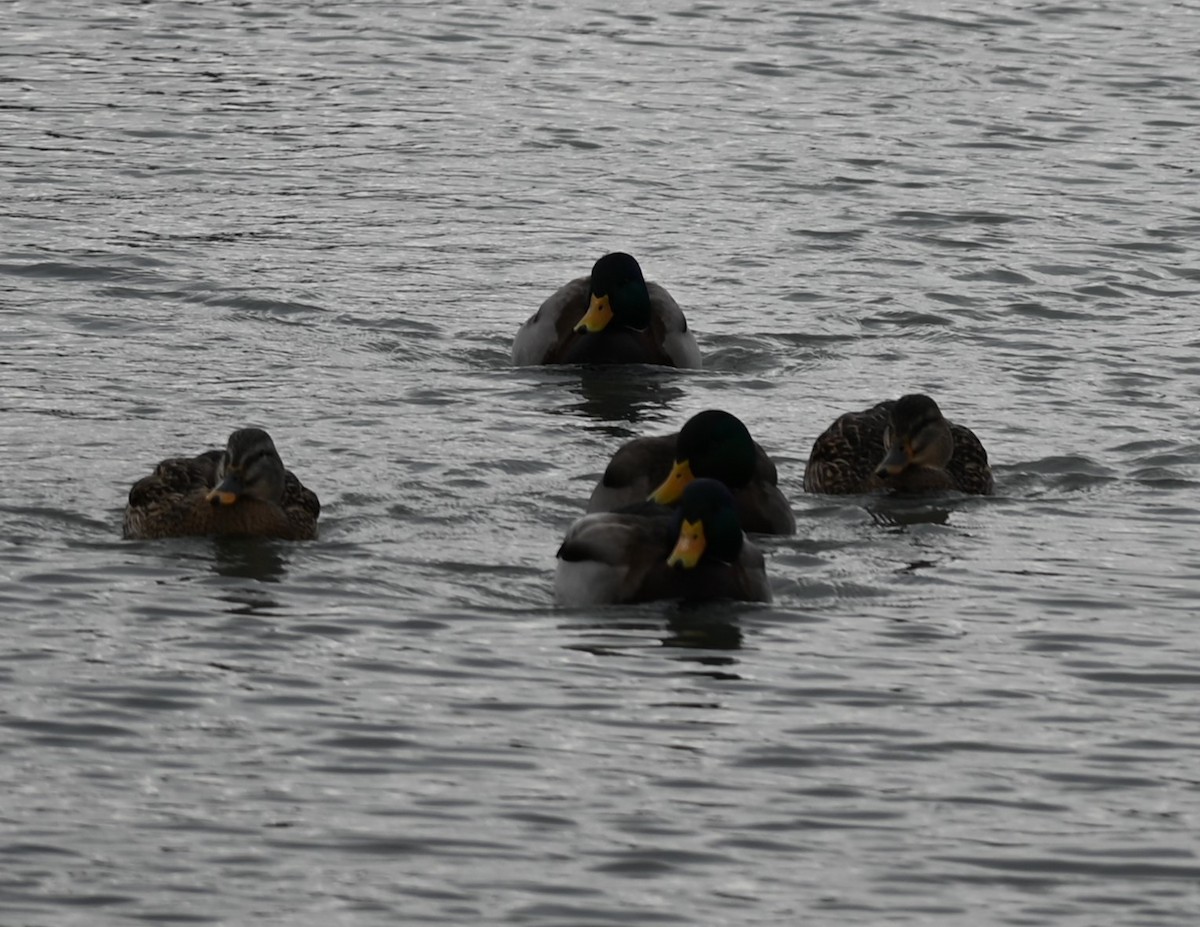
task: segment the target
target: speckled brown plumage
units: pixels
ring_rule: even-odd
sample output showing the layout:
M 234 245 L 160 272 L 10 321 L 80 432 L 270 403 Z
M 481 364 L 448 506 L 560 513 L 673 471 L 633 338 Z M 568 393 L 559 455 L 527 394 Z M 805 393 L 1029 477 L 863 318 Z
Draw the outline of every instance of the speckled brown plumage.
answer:
M 153 473 L 137 481 L 130 491 L 123 521 L 123 536 L 129 540 L 201 535 L 259 536 L 295 540 L 316 539 L 320 503 L 315 493 L 305 487 L 291 471 L 284 471 L 282 493 L 278 503 L 242 496 L 234 505 L 219 505 L 206 499 L 217 484 L 218 468 L 224 451 L 213 449 L 192 458 L 169 458 L 158 463 Z
M 806 492 L 838 494 L 861 493 L 893 488 L 874 472 L 885 454 L 884 435 L 895 400 L 887 400 L 862 411 L 843 414 L 816 439 L 805 471 L 804 488 Z M 923 488 L 936 489 L 953 489 L 970 494 L 988 495 L 993 492 L 993 480 L 986 451 L 976 435 L 967 427 L 949 421 L 955 449 L 944 470 L 945 477 L 940 483 L 936 474 L 929 474 Z

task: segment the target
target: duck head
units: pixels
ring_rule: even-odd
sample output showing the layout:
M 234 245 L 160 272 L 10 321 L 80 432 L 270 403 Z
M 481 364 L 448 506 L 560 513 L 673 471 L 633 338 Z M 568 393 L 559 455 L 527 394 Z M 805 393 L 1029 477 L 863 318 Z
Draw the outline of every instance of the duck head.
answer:
M 672 470 L 660 486 L 649 496 L 650 500 L 662 505 L 674 504 L 693 480 L 703 478 L 716 479 L 733 490 L 748 484 L 754 475 L 756 462 L 755 445 L 746 426 L 735 415 L 719 410 L 707 410 L 690 418 L 678 435 Z
M 710 479 L 695 479 L 683 492 L 674 523 L 675 544 L 667 561 L 667 566 L 691 569 L 706 561 L 731 563 L 737 560 L 744 542 L 744 536 L 736 512 L 732 495 L 721 482 Z
M 593 266 L 590 279 L 589 308 L 575 328 L 576 332 L 598 333 L 612 327 L 644 330 L 650 325 L 651 309 L 649 293 L 639 264 L 631 255 L 621 252 L 614 252 L 601 257 Z
M 205 498 L 214 505 L 230 506 L 245 498 L 278 504 L 282 498 L 284 489 L 285 469 L 271 438 L 265 431 L 257 428 L 244 428 L 232 433 L 218 463 L 215 486 Z
M 901 397 L 893 406 L 883 438 L 885 455 L 875 470 L 876 477 L 885 481 L 895 481 L 912 468 L 944 469 L 953 455 L 954 441 L 949 424 L 932 398 L 922 394 L 909 394 Z

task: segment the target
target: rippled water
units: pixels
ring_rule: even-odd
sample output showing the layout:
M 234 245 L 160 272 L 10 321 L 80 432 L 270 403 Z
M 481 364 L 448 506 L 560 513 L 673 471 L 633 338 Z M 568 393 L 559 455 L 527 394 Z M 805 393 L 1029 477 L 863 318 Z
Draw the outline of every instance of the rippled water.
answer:
M 0 264 L 0 416 L 5 484 L 0 541 L 0 922 L 13 925 L 126 923 L 395 924 L 1193 924 L 1200 913 L 1200 730 L 1197 364 L 1197 6 L 1192 3 L 869 2 L 641 3 L 638 13 L 561 3 L 17 2 L 0 6 L 0 161 L 5 187 Z M 716 405 L 739 414 L 776 458 L 801 527 L 795 538 L 765 540 L 775 604 L 556 610 L 551 599 L 554 549 L 616 445 Z M 323 499 L 322 540 L 311 544 L 118 540 L 126 489 L 159 457 L 211 447 L 249 421 L 269 427 L 286 461 Z M 837 413 L 915 388 L 931 392 L 988 446 L 998 476 L 995 498 L 920 503 L 804 496 L 801 471 L 812 440 Z M 687 311 L 707 360 L 701 372 L 511 369 L 511 334 L 549 292 L 616 248 L 632 251 Z

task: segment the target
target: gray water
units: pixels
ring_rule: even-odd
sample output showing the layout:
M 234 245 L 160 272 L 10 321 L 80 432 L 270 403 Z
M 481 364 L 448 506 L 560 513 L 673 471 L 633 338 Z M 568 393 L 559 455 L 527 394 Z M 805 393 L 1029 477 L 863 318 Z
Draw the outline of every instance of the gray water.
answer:
M 1200 914 L 1198 411 L 1200 8 L 1194 2 L 644 2 L 636 10 L 566 3 L 16 2 L 0 5 L 0 319 L 0 525 L 0 923 L 11 925 L 181 924 L 868 925 L 1193 925 Z M 554 550 L 614 449 L 630 436 L 668 432 L 708 406 L 737 413 L 775 457 L 801 529 L 765 542 L 774 604 L 561 609 L 551 602 Z M 320 542 L 120 541 L 120 514 L 129 485 L 163 456 L 202 451 L 244 423 L 262 424 L 324 506 Z M 913 502 L 805 496 L 801 472 L 813 439 L 838 413 L 912 390 L 928 391 L 984 440 L 996 470 L 996 497 Z M 513 332 L 552 290 L 610 250 L 631 250 L 687 311 L 707 362 L 701 372 L 510 368 Z

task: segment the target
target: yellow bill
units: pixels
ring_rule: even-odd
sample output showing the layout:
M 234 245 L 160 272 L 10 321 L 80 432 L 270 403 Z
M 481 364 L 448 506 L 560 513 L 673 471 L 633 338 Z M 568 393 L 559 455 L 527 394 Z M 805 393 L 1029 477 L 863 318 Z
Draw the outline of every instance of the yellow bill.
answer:
M 705 550 L 706 544 L 702 521 L 690 522 L 685 520 L 682 525 L 678 540 L 667 562 L 668 566 L 673 567 L 677 565 L 690 569 L 694 567 L 700 560 Z
M 691 470 L 689 461 L 676 461 L 670 473 L 662 483 L 648 496 L 649 500 L 661 505 L 669 505 L 678 500 L 687 486 L 695 478 Z
M 603 330 L 610 323 L 614 316 L 608 295 L 599 297 L 592 294 L 588 310 L 574 329 L 576 332 L 585 331 L 592 333 L 597 333 Z

